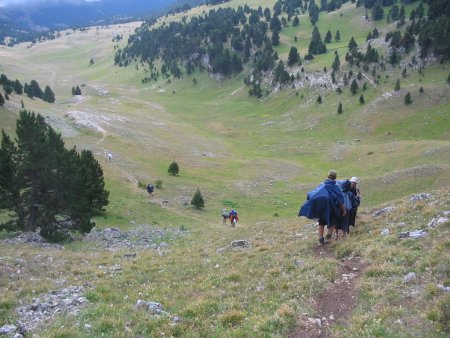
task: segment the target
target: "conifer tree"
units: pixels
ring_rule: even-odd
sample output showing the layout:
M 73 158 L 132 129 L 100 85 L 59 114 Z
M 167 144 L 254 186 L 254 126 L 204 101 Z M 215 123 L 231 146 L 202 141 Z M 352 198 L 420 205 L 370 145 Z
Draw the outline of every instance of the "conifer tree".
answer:
M 335 41 L 338 42 L 339 42 L 341 38 L 340 33 L 339 29 L 338 31 L 337 29 L 335 36 Z
M 324 43 L 330 43 L 332 38 L 332 35 L 330 30 L 328 30 L 326 34 L 324 39 Z
M 340 67 L 340 62 L 338 54 L 336 54 L 335 57 L 334 62 L 333 60 L 332 67 L 333 71 L 338 71 Z
M 406 105 L 411 104 L 412 102 L 412 100 L 410 92 L 407 92 L 407 93 L 404 98 L 404 101 Z
M 399 91 L 400 89 L 400 79 L 397 79 L 395 84 L 394 89 L 395 91 Z
M 291 66 L 299 62 L 300 58 L 299 54 L 296 47 L 292 46 L 291 45 L 290 51 L 288 57 L 288 65 Z
M 80 156 L 74 148 L 70 150 L 65 149 L 61 135 L 57 133 L 45 122 L 43 116 L 22 110 L 16 128 L 17 146 L 3 130 L 0 151 L 0 211 L 8 211 L 12 216 L 11 220 L 0 225 L 0 230 L 23 231 L 35 231 L 39 228 L 42 236 L 52 241 L 58 241 L 64 238 L 62 229 L 57 220 L 62 216 L 70 218 L 70 225 L 65 224 L 65 229 L 85 233 L 90 231 L 94 225 L 91 221 L 92 216 L 97 213 L 103 211 L 103 207 L 107 205 L 109 192 L 104 189 L 103 173 L 99 164 L 94 158 L 91 152 L 86 150 Z
M 47 102 L 52 103 L 56 102 L 55 101 L 55 96 L 53 92 L 48 85 L 47 87 L 46 85 L 44 92 L 43 97 L 42 99 Z
M 198 187 L 191 201 L 191 205 L 193 205 L 196 209 L 200 209 L 204 207 L 204 199 L 199 189 Z
M 356 80 L 354 78 L 353 80 L 350 87 L 350 93 L 351 91 L 352 95 L 355 95 L 357 92 L 359 87 Z
M 0 106 L 3 106 L 5 103 L 5 99 L 1 93 L 0 94 Z
M 179 171 L 179 164 L 178 166 L 177 162 L 173 161 L 170 165 L 168 169 L 168 173 L 174 176 L 178 175 Z
M 365 102 L 363 95 L 362 93 L 359 98 L 359 102 L 360 104 L 364 104 Z
M 339 104 L 337 111 L 338 114 L 342 114 L 343 111 L 342 104 L 340 101 Z

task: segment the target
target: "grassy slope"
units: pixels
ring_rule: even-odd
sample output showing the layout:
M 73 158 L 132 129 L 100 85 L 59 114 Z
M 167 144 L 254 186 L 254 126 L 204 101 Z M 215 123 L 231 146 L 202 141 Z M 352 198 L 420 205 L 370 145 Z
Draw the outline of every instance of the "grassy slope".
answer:
M 367 103 L 362 106 L 346 87 L 341 95 L 329 90 L 313 88 L 293 89 L 287 88 L 259 101 L 248 96 L 241 77 L 220 82 L 199 73 L 180 81 L 141 84 L 142 71 L 112 67 L 114 52 L 113 35 L 132 32 L 132 24 L 64 35 L 60 39 L 31 46 L 23 45 L 3 50 L 0 71 L 25 83 L 36 78 L 43 88 L 48 83 L 55 92 L 58 102 L 53 105 L 13 95 L 7 106 L 17 112 L 22 98 L 26 107 L 58 121 L 55 127 L 71 125 L 64 113 L 82 111 L 109 117 L 125 116 L 128 120 L 103 123 L 104 133 L 81 129 L 76 136 L 66 138 L 66 144 L 92 149 L 103 164 L 111 201 L 105 216 L 95 220 L 99 226 L 129 228 L 131 221 L 165 227 L 188 228 L 191 236 L 173 243 L 163 257 L 154 252 L 141 252 L 136 260 L 128 262 L 110 253 L 83 254 L 88 248 L 71 244 L 63 254 L 47 251 L 44 255 L 59 257 L 51 266 L 54 275 L 62 275 L 73 284 L 90 279 L 96 287 L 87 295 L 93 304 L 79 316 L 80 324 L 68 317 L 45 333 L 50 336 L 127 336 L 126 325 L 137 335 L 151 336 L 158 332 L 186 336 L 258 336 L 263 332 L 272 336 L 282 335 L 294 322 L 296 312 L 312 312 L 311 299 L 335 276 L 336 262 L 324 259 L 318 265 L 311 249 L 316 237 L 314 227 L 304 227 L 311 222 L 295 217 L 307 191 L 322 180 L 328 169 L 335 168 L 341 177 L 359 176 L 364 197 L 363 208 L 379 206 L 388 201 L 397 201 L 413 193 L 448 189 L 450 148 L 448 122 L 450 112 L 446 65 L 435 65 L 426 69 L 420 83 L 418 74 L 412 70 L 401 86 L 412 93 L 414 104 L 406 107 L 403 102 L 404 91 L 388 99 L 381 98 L 383 93 L 392 92 L 401 68 L 383 72 L 380 84 L 363 92 Z M 373 263 L 363 282 L 363 298 L 347 333 L 356 335 L 364 329 L 369 336 L 384 332 L 395 335 L 409 330 L 383 318 L 392 310 L 401 319 L 416 316 L 423 303 L 429 303 L 429 315 L 416 319 L 413 335 L 439 335 L 445 310 L 440 305 L 445 299 L 431 286 L 442 281 L 442 271 L 434 257 L 448 251 L 448 243 L 441 241 L 437 232 L 423 244 L 396 244 L 394 235 L 385 240 L 376 240 L 384 224 L 368 216 L 364 226 L 372 229 L 375 238 L 368 238 L 362 228 L 347 242 L 338 244 L 336 248 L 342 257 L 354 251 Z M 329 50 L 338 49 L 342 64 L 346 47 L 351 34 L 361 46 L 373 24 L 364 22 L 361 11 L 348 4 L 336 13 L 321 14 L 319 28 L 323 38 L 327 29 L 340 29 L 341 42 L 328 45 Z M 421 271 L 432 271 L 424 280 L 424 288 L 413 309 L 401 310 L 402 296 L 377 310 L 369 311 L 385 301 L 374 285 L 385 284 L 386 273 L 397 281 L 410 269 Z M 5 299 L 0 305 L 4 324 L 13 318 L 18 294 L 23 300 L 56 287 L 46 282 L 47 274 L 30 268 L 12 290 L 5 291 Z M 131 310 L 138 298 L 159 301 L 171 312 L 186 318 L 185 323 L 173 327 L 164 319 L 149 321 L 145 314 Z M 301 16 L 299 30 L 288 28 L 282 32 L 279 54 L 285 58 L 297 35 L 300 54 L 304 56 L 312 29 L 307 16 Z M 423 220 L 413 220 L 400 213 L 393 218 L 392 223 L 408 222 L 406 229 L 425 226 L 427 219 L 445 209 L 446 195 L 442 193 L 440 205 L 428 208 Z M 220 226 L 220 211 L 223 206 L 238 208 L 242 222 L 236 230 Z M 37 249 L 21 248 L 16 253 L 2 247 L 2 257 L 19 257 L 32 266 Z M 218 249 L 239 238 L 249 239 L 252 245 L 250 250 L 218 253 Z M 145 192 L 137 184 L 163 180 L 164 190 L 156 190 L 155 204 L 149 203 Z M 334 56 L 331 52 L 305 65 L 305 70 L 321 72 L 324 66 L 330 67 Z M 206 209 L 199 213 L 188 205 L 197 186 L 206 198 Z M 1 109 L 0 127 L 12 132 L 14 114 Z M 70 94 L 72 86 L 81 84 L 85 98 L 82 102 L 72 101 Z M 98 266 L 122 264 L 123 273 L 111 277 Z M 167 176 L 167 167 L 173 159 L 181 165 L 180 177 Z M 384 262 L 385 245 L 402 257 L 400 261 Z M 422 253 L 421 264 L 397 266 L 417 252 Z M 113 163 L 107 164 L 103 156 L 110 151 L 114 154 Z M 343 103 L 344 114 L 336 115 L 339 100 Z M 322 105 L 314 104 L 319 93 L 325 101 Z M 92 332 L 83 331 L 84 322 L 92 325 Z M 86 261 L 84 268 L 74 267 L 80 259 Z M 7 258 L 5 266 L 14 266 L 14 259 Z M 1 287 L 9 285 L 7 278 L 2 276 Z M 304 262 L 303 268 L 295 268 L 299 258 Z M 426 90 L 422 96 L 417 93 L 420 85 Z M 108 95 L 99 95 L 99 89 L 108 91 Z M 96 62 L 89 66 L 91 56 Z M 194 87 L 192 77 L 199 81 Z

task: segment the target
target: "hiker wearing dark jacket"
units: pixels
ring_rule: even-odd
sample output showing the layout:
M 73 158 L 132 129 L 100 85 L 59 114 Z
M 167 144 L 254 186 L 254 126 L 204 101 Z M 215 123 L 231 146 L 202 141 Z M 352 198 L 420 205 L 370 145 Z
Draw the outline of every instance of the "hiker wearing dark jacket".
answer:
M 349 213 L 349 225 L 355 226 L 356 224 L 356 220 L 357 208 L 359 207 L 361 199 L 361 196 L 359 188 L 357 186 L 359 179 L 356 177 L 352 177 L 350 180 L 351 184 L 349 192 L 350 191 L 353 195 L 354 197 L 353 202 L 353 206 Z
M 299 212 L 299 216 L 304 216 L 310 219 L 318 219 L 318 224 L 319 244 L 324 246 L 324 228 L 326 224 L 328 230 L 327 239 L 330 239 L 335 226 L 339 221 L 341 215 L 345 216 L 346 214 L 343 195 L 340 188 L 336 183 L 337 174 L 335 170 L 330 170 L 328 174 L 328 178 L 316 188 L 307 194 L 307 201 L 302 206 Z

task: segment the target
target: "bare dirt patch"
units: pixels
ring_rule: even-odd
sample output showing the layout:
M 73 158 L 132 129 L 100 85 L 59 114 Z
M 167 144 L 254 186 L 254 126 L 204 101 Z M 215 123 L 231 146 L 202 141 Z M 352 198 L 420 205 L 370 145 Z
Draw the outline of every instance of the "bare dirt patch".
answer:
M 300 337 L 304 338 L 311 337 L 317 338 L 332 336 L 332 328 L 334 324 L 345 325 L 357 303 L 357 283 L 367 265 L 360 257 L 353 256 L 339 261 L 339 265 L 338 278 L 330 285 L 314 301 L 315 315 L 310 315 L 303 313 L 298 315 L 298 325 L 296 329 L 287 336 L 290 338 Z M 318 259 L 323 258 L 335 258 L 335 254 L 329 244 L 322 247 L 316 247 L 314 250 L 315 255 Z

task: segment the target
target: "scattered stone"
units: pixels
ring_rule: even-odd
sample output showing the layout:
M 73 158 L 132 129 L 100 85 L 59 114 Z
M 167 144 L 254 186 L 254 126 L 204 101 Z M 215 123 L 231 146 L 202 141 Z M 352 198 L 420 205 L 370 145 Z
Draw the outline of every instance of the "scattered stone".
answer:
M 246 248 L 250 247 L 250 243 L 246 240 L 235 240 L 231 242 L 231 247 L 235 248 L 237 247 L 241 247 Z
M 375 217 L 380 216 L 380 215 L 389 213 L 396 209 L 395 207 L 388 207 L 381 209 L 373 213 L 374 218 Z
M 299 268 L 300 268 L 304 266 L 305 264 L 305 262 L 304 261 L 300 259 L 296 259 L 294 262 L 294 263 L 298 269 Z
M 65 249 L 64 248 L 63 246 L 59 244 L 49 243 L 37 232 L 21 232 L 23 233 L 19 233 L 16 237 L 7 239 L 0 241 L 0 243 L 11 244 L 29 244 L 35 246 L 47 248 L 61 249 Z
M 159 240 L 165 239 L 168 237 L 175 237 L 185 235 L 186 231 L 166 229 L 156 229 L 144 223 L 143 225 L 139 225 L 128 231 L 122 231 L 116 228 L 110 228 L 100 229 L 96 228 L 92 229 L 90 233 L 86 235 L 84 239 L 87 241 L 92 242 L 93 246 L 98 247 L 105 248 L 112 251 L 124 250 L 147 249 L 154 249 L 167 244 L 162 242 L 158 243 Z M 126 258 L 134 258 L 136 254 L 132 253 Z
M 71 286 L 57 291 L 53 291 L 38 298 L 34 298 L 31 304 L 18 307 L 16 310 L 19 315 L 19 319 L 18 321 L 20 324 L 17 329 L 18 333 L 23 334 L 37 327 L 52 318 L 57 314 L 63 314 L 76 315 L 88 302 L 86 298 L 82 296 L 83 292 L 91 285 L 87 284 L 83 286 Z
M 418 238 L 423 237 L 427 234 L 426 230 L 417 230 L 413 231 L 405 232 L 400 233 L 399 238 Z
M 437 287 L 443 291 L 448 292 L 450 292 L 450 287 L 446 286 L 445 286 L 438 284 Z
M 390 234 L 390 230 L 386 228 L 387 229 L 383 229 L 381 232 L 381 236 L 388 236 Z
M 437 220 L 437 224 L 440 225 L 448 222 L 450 220 L 446 217 L 441 217 Z
M 412 272 L 408 273 L 405 277 L 404 275 L 403 282 L 403 283 L 407 283 L 406 284 L 411 282 L 417 278 L 417 274 L 415 272 Z
M 322 320 L 319 318 L 313 318 L 309 317 L 308 320 L 311 323 L 320 327 L 322 326 Z
M 0 327 L 0 335 L 11 335 L 15 333 L 16 333 L 17 329 L 18 328 L 14 325 L 3 325 L 5 326 Z
M 24 338 L 24 336 L 22 335 L 23 334 L 17 333 L 12 337 L 15 338 Z
M 431 197 L 433 196 L 427 193 L 420 193 L 422 194 L 415 195 L 410 198 L 410 201 L 415 202 L 424 200 L 433 198 Z
M 136 304 L 136 308 L 141 309 L 148 311 L 151 315 L 168 315 L 168 313 L 166 312 L 161 304 L 157 302 L 151 301 L 138 300 Z
M 137 254 L 135 253 L 130 253 L 128 254 L 124 254 L 124 258 L 136 258 L 137 256 Z

